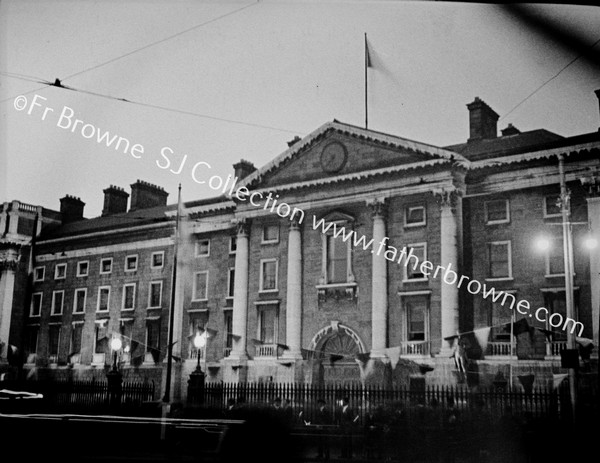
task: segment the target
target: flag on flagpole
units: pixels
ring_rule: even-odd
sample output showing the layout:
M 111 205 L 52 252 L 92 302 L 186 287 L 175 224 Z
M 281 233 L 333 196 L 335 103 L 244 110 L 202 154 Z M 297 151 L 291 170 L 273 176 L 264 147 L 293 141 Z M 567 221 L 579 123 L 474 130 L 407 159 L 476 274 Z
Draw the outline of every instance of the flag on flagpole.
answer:
M 365 64 L 367 68 L 372 68 L 373 66 L 369 44 L 366 33 L 365 34 Z

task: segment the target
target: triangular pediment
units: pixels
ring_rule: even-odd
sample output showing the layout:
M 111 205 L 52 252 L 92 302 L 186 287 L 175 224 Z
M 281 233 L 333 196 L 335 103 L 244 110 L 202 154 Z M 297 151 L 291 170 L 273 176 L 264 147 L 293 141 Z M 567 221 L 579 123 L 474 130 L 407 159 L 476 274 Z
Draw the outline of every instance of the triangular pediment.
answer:
M 457 161 L 468 162 L 459 154 L 433 146 L 373 131 L 334 121 L 326 124 L 295 143 L 287 150 L 243 180 L 242 184 L 251 189 L 265 189 L 285 185 L 294 185 L 328 179 L 335 181 L 360 177 L 362 173 L 384 172 L 444 163 L 450 164 Z

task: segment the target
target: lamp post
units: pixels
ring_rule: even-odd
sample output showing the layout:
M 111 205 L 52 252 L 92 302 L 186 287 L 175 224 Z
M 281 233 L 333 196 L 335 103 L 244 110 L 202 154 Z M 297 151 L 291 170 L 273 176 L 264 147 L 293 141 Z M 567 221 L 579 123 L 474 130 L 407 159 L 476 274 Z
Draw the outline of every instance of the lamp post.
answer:
M 197 365 L 195 370 L 190 375 L 188 382 L 188 402 L 191 403 L 195 402 L 199 404 L 203 403 L 204 396 L 205 374 L 201 368 L 201 349 L 205 347 L 207 338 L 207 333 L 205 330 L 203 333 L 197 332 L 193 340 L 193 344 L 197 351 Z
M 107 374 L 109 401 L 109 406 L 115 409 L 117 409 L 121 402 L 122 382 L 122 375 L 118 368 L 117 357 L 118 357 L 118 353 L 122 346 L 122 340 L 118 337 L 113 337 L 110 342 L 110 346 L 113 353 L 113 362 L 111 370 Z

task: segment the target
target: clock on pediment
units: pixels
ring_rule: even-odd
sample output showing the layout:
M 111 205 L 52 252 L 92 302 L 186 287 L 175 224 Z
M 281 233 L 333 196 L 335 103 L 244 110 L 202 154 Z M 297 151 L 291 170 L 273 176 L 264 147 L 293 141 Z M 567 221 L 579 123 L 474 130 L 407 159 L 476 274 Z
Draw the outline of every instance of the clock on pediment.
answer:
M 338 172 L 345 166 L 347 159 L 347 149 L 342 143 L 335 141 L 326 145 L 323 149 L 320 158 L 321 167 L 325 172 L 332 173 Z

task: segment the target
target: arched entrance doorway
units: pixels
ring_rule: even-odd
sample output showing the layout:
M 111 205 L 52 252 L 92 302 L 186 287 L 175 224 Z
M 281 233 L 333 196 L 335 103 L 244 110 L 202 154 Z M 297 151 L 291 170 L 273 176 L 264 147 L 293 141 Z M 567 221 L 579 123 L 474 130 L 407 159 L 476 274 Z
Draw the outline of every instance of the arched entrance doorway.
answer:
M 317 357 L 320 361 L 318 368 L 317 383 L 323 385 L 347 385 L 360 383 L 360 370 L 355 358 L 357 354 L 362 353 L 366 351 L 363 343 L 355 331 L 348 327 L 337 322 L 333 322 L 321 330 L 316 334 L 311 342 L 310 349 L 317 353 Z

